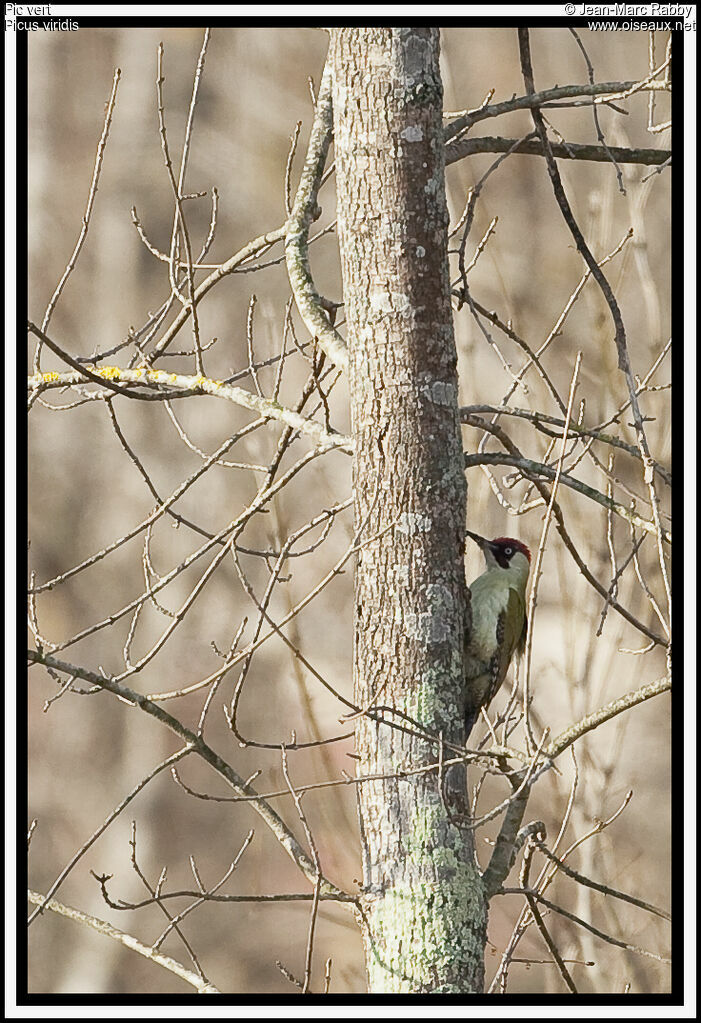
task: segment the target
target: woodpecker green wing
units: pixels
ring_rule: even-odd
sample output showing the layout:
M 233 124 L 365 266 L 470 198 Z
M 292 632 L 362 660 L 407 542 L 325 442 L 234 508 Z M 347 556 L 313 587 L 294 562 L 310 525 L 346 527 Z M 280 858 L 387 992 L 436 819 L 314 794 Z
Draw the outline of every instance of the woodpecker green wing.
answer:
M 493 698 L 504 680 L 514 652 L 521 649 L 525 641 L 526 629 L 526 618 L 524 601 L 517 590 L 510 587 L 508 593 L 506 608 L 499 614 L 496 627 L 496 650 L 492 661 L 493 683 L 489 699 Z
M 528 632 L 528 620 L 524 606 L 523 615 L 523 624 L 520 636 L 517 642 L 515 653 L 519 657 L 524 653 Z

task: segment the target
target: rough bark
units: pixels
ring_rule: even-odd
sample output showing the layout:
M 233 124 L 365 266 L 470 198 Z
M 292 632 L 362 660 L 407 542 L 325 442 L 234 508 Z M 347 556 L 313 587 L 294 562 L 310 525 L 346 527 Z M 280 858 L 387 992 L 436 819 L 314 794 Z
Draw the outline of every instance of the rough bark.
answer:
M 449 292 L 438 29 L 430 28 L 341 28 L 330 31 L 339 230 L 349 344 L 356 526 L 361 532 L 355 587 L 355 693 L 357 703 L 395 724 L 379 723 L 367 715 L 357 718 L 358 775 L 387 774 L 395 777 L 358 785 L 364 864 L 362 925 L 371 992 L 481 992 L 487 904 L 473 854 L 471 833 L 454 825 L 440 793 L 437 770 L 399 780 L 397 772 L 437 763 L 437 746 L 410 733 L 416 727 L 454 742 L 462 740 L 463 640 L 467 609 L 463 556 L 466 493 L 457 399 L 456 357 Z

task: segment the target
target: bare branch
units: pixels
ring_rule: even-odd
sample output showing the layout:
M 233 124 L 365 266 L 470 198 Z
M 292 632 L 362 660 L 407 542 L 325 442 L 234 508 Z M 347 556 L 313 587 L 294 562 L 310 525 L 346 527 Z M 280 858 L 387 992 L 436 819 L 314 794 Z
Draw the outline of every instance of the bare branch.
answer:
M 613 500 L 585 483 L 562 472 L 559 478 L 560 483 L 578 492 L 618 515 L 647 533 L 656 535 L 656 524 L 645 519 L 621 503 Z M 465 455 L 465 467 L 480 465 L 506 465 L 513 466 L 521 470 L 531 478 L 535 476 L 543 476 L 554 481 L 556 477 L 556 470 L 551 467 L 524 457 L 508 454 L 486 453 Z M 672 540 L 670 532 L 662 527 L 662 539 L 670 545 Z M 485 424 L 480 423 L 480 428 L 485 428 Z
M 546 899 L 537 892 L 532 890 L 517 888 L 505 888 L 499 893 L 504 895 L 513 894 L 523 894 L 537 900 L 544 907 L 563 916 L 589 931 L 606 942 L 634 953 L 665 963 L 670 963 L 671 959 L 640 947 L 633 945 L 607 934 L 581 918 Z
M 526 891 L 526 898 L 533 918 L 553 958 L 557 964 L 566 986 L 572 994 L 577 994 L 577 990 L 558 950 L 545 924 L 532 894 Z M 533 850 L 532 837 L 528 843 L 524 858 L 521 876 L 521 885 L 525 892 L 528 884 L 528 878 Z
M 569 143 L 551 143 L 552 154 L 558 159 L 602 163 L 611 162 L 612 155 L 617 163 L 661 167 L 671 165 L 671 153 L 668 149 L 605 147 L 591 144 L 581 144 Z M 475 138 L 465 138 L 449 143 L 446 148 L 446 164 L 451 164 L 470 156 L 481 153 L 503 153 L 512 152 L 517 154 L 543 157 L 545 154 L 541 140 L 485 136 Z
M 595 102 L 604 103 L 614 99 L 626 98 L 638 91 L 669 91 L 669 84 L 665 82 L 657 82 L 653 79 L 664 70 L 669 62 L 667 62 L 644 80 L 637 82 L 615 82 L 559 86 L 536 93 L 532 93 L 495 104 L 485 105 L 467 112 L 445 127 L 444 131 L 447 143 L 463 131 L 482 120 L 519 110 L 546 106 L 562 99 L 574 99 L 581 102 L 587 97 L 595 97 Z
M 47 306 L 42 322 L 42 331 L 46 331 L 48 327 L 57 302 L 70 275 L 74 268 L 87 235 L 97 192 L 104 154 L 108 138 L 115 106 L 118 86 L 121 76 L 121 68 L 115 68 L 111 94 L 106 107 L 103 129 L 98 145 L 86 208 L 83 215 L 81 228 L 78 239 L 61 278 Z M 39 372 L 39 363 L 41 344 L 35 353 L 34 366 L 35 373 Z
M 171 957 L 158 952 L 142 943 L 131 935 L 119 930 L 108 923 L 74 908 L 58 902 L 39 893 L 29 890 L 27 895 L 30 902 L 42 906 L 51 911 L 85 925 L 105 936 L 113 939 L 174 974 L 192 986 L 201 994 L 220 994 L 219 990 L 209 982 L 205 982 L 196 974 L 186 968 Z
M 142 396 L 128 390 L 128 386 L 141 385 L 166 392 L 170 390 L 193 394 L 206 394 L 227 400 L 262 415 L 265 419 L 278 420 L 312 438 L 320 450 L 339 449 L 347 453 L 351 453 L 351 442 L 348 438 L 333 431 L 328 431 L 320 424 L 280 405 L 220 380 L 144 368 L 130 369 L 112 366 L 104 366 L 93 372 L 79 365 L 43 335 L 42 339 L 76 369 L 78 373 L 45 373 L 28 378 L 28 388 L 52 388 L 70 386 L 80 383 L 87 379 L 122 395 L 135 398 Z M 125 388 L 114 385 L 113 380 L 125 381 Z
M 109 827 L 112 823 L 154 777 L 183 758 L 190 752 L 189 748 L 183 748 L 164 760 L 145 776 L 117 806 L 99 827 L 81 847 L 64 868 L 50 887 L 45 897 L 47 902 L 54 895 L 69 874 L 88 850 Z M 28 920 L 28 925 L 32 923 L 45 907 L 46 902 L 39 904 L 38 909 L 33 912 Z M 72 676 L 85 678 L 85 674 L 80 675 L 80 669 L 75 672 L 69 671 Z M 42 659 L 33 657 L 30 652 L 30 659 L 40 663 Z M 102 677 L 93 674 L 87 681 Z M 51 665 L 60 671 L 64 669 Z
M 315 117 L 304 167 L 290 217 L 286 226 L 285 249 L 288 274 L 299 312 L 312 337 L 316 337 L 321 347 L 332 362 L 344 370 L 348 368 L 348 351 L 345 341 L 332 325 L 324 309 L 310 272 L 307 247 L 309 229 L 317 214 L 317 195 L 333 131 L 332 88 L 331 64 L 327 63 L 322 77 L 316 104 Z
M 552 853 L 542 841 L 534 838 L 533 843 L 543 854 L 549 860 L 556 865 L 559 870 L 580 884 L 645 910 L 666 920 L 671 920 L 671 914 L 654 906 L 649 903 L 587 878 L 573 869 Z
M 551 741 L 544 751 L 544 755 L 552 759 L 558 756 L 573 743 L 583 735 L 623 712 L 654 697 L 670 690 L 672 685 L 671 678 L 665 676 L 656 681 L 643 686 L 615 700 L 572 725 Z
M 110 692 L 154 718 L 176 734 L 188 744 L 188 752 L 193 752 L 204 760 L 240 795 L 250 795 L 255 797 L 251 804 L 270 828 L 282 847 L 312 884 L 316 884 L 317 876 L 316 867 L 279 816 L 203 739 L 166 711 L 141 694 L 112 679 L 34 651 L 28 651 L 29 660 L 81 678 Z M 324 878 L 320 890 L 321 894 L 333 896 L 337 901 L 346 903 L 354 899 Z

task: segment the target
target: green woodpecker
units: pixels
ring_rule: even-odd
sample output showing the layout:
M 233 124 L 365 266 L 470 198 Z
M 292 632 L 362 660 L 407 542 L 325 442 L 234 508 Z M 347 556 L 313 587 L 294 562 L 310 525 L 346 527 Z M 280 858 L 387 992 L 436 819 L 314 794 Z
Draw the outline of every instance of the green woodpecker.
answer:
M 527 635 L 526 588 L 530 565 L 530 551 L 524 544 L 514 538 L 500 537 L 490 541 L 466 529 L 467 533 L 483 551 L 487 568 L 470 586 L 471 600 L 472 630 L 465 652 L 465 737 L 469 735 L 482 707 L 486 709 L 503 682 L 513 655 L 522 653 Z

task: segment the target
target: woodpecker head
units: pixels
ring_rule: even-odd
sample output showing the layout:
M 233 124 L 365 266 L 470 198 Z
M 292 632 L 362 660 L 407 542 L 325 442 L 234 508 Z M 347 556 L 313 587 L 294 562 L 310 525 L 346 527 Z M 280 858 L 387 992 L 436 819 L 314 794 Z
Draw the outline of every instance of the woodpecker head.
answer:
M 529 571 L 531 556 L 529 548 L 519 540 L 508 537 L 500 537 L 489 540 L 467 529 L 466 534 L 480 547 L 484 555 L 488 571 L 495 570 L 515 570 L 526 579 Z

